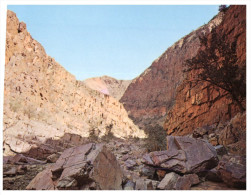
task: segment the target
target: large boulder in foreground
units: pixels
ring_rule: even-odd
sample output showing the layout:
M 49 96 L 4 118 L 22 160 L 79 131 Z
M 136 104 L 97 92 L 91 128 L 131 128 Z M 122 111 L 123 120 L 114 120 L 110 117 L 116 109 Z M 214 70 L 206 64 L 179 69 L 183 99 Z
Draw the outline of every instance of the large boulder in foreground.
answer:
M 84 145 L 65 150 L 55 164 L 53 164 L 37 175 L 30 183 L 25 189 L 32 190 L 30 189 L 39 190 L 57 190 L 55 189 L 64 190 L 92 189 L 109 190 L 118 190 L 122 189 L 122 179 L 123 175 L 120 167 L 117 161 L 115 156 L 102 144 L 94 144 L 92 143 Z
M 152 152 L 143 156 L 143 163 L 148 165 L 165 169 L 176 172 L 185 174 L 190 173 L 196 173 L 206 171 L 211 169 L 217 166 L 218 162 L 217 152 L 213 146 L 207 142 L 203 140 L 188 137 L 172 136 L 167 136 L 167 150 L 163 151 L 158 151 Z

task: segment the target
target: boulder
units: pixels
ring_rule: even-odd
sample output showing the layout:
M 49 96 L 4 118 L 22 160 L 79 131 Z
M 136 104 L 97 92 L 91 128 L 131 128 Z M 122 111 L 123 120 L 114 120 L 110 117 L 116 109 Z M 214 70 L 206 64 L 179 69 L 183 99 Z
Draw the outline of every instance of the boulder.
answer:
M 213 126 L 202 126 L 204 127 L 200 127 L 194 130 L 192 135 L 194 139 L 195 138 L 202 138 L 206 135 L 207 135 L 211 132 L 212 132 L 215 127 Z
M 133 168 L 138 164 L 133 160 L 129 159 L 125 161 L 125 165 L 127 168 L 127 169 L 131 170 L 135 169 Z
M 219 144 L 220 144 L 226 147 L 229 153 L 232 153 L 238 155 L 245 155 L 246 153 L 246 112 L 242 113 L 239 113 L 229 121 L 227 125 L 224 128 L 224 129 L 219 132 Z
M 177 181 L 174 186 L 174 189 L 177 190 L 190 190 L 191 186 L 195 185 L 199 183 L 200 183 L 199 177 L 195 174 L 190 174 L 186 175 L 182 176 L 184 177 L 179 177 L 177 180 Z
M 125 185 L 124 188 L 124 190 L 134 190 L 135 188 L 135 183 L 134 182 L 129 180 Z
M 8 164 L 10 164 L 11 160 L 13 157 L 14 156 L 3 156 L 3 165 Z
M 160 168 L 184 174 L 193 173 L 197 173 L 212 169 L 212 168 L 216 167 L 218 163 L 218 159 L 216 151 L 214 147 L 210 144 L 204 140 L 187 137 L 173 136 L 167 136 L 167 150 L 163 151 L 158 151 L 152 152 L 143 156 L 143 163 L 151 166 Z
M 57 161 L 60 156 L 60 154 L 58 153 L 53 153 L 55 154 L 51 154 L 51 155 L 47 157 L 47 162 L 50 163 L 55 163 Z
M 217 167 L 217 169 L 219 172 L 221 179 L 230 187 L 238 188 L 241 189 L 245 189 L 246 187 L 246 161 L 245 157 L 234 155 L 224 155 L 220 161 Z
M 122 181 L 123 175 L 120 167 L 114 155 L 102 144 L 97 144 L 91 143 L 88 144 L 72 148 L 65 150 L 57 161 L 45 170 L 38 174 L 31 182 L 26 189 L 34 189 L 38 190 L 49 189 L 69 190 L 84 189 L 117 190 L 122 189 Z M 43 181 L 48 181 L 46 185 L 44 185 Z
M 3 171 L 3 175 L 6 176 L 15 176 L 17 173 L 17 167 L 12 167 L 7 171 Z
M 196 184 L 200 183 L 199 177 L 195 174 L 190 174 L 182 176 L 180 176 L 177 174 L 173 172 L 166 174 L 164 178 L 160 183 L 158 186 L 158 189 L 165 190 L 190 190 L 191 186 L 195 185 Z
M 167 172 L 166 170 L 165 170 L 160 169 L 156 170 L 156 173 L 159 181 L 161 181 L 165 176 Z
M 18 30 L 19 34 L 20 32 L 24 32 L 26 29 L 26 24 L 24 22 L 20 22 L 19 25 Z
M 181 177 L 177 174 L 173 172 L 170 173 L 166 174 L 165 176 L 159 184 L 158 187 L 158 189 L 165 190 L 172 190 L 174 187 L 178 179 L 179 178 Z
M 139 172 L 141 177 L 144 176 L 142 177 L 147 177 L 149 179 L 153 179 L 155 175 L 155 171 L 156 171 L 153 167 L 147 166 L 143 164 L 144 165 L 140 165 L 139 168 L 140 172 Z
M 222 180 L 219 174 L 219 171 L 215 168 L 210 170 L 206 173 L 205 178 L 205 180 L 209 181 L 218 182 L 222 182 Z
M 155 190 L 157 188 L 158 182 L 159 181 L 156 181 L 148 179 L 137 179 L 136 181 L 135 190 Z
M 50 167 L 52 166 L 49 166 L 43 171 L 37 174 L 36 176 L 29 184 L 26 188 L 28 190 L 55 190 L 56 188 L 56 182 L 53 181 L 52 176 L 53 178 L 52 173 Z

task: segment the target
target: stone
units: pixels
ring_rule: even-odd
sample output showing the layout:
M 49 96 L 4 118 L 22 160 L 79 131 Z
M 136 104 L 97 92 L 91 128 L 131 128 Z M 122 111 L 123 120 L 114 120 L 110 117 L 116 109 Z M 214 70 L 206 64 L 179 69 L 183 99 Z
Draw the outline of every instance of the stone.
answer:
M 147 166 L 143 164 L 144 165 L 141 165 L 139 166 L 140 174 L 141 177 L 147 177 L 149 179 L 153 179 L 155 175 L 155 171 L 156 171 L 153 167 Z
M 202 126 L 204 127 L 196 128 L 193 132 L 193 138 L 203 138 L 204 135 L 209 134 L 209 132 L 211 129 L 211 127 L 209 126 Z
M 137 167 L 137 163 L 133 160 L 129 159 L 130 160 L 125 161 L 125 166 L 126 164 L 127 169 L 132 170 L 133 170 L 136 165 Z
M 181 177 L 177 174 L 173 172 L 166 174 L 164 178 L 162 179 L 157 188 L 161 190 L 172 190 L 174 187 L 178 179 L 179 178 Z
M 54 153 L 56 154 L 53 154 L 47 157 L 47 163 L 55 163 L 58 159 L 60 156 L 60 154 L 58 153 Z
M 158 182 L 156 181 L 151 180 L 147 179 L 137 179 L 136 181 L 135 190 L 155 190 L 157 186 Z
M 122 152 L 120 153 L 124 155 L 130 152 L 130 149 L 128 147 L 124 147 L 120 152 Z
M 44 189 L 55 189 L 64 190 L 69 189 L 73 190 L 80 189 L 87 189 L 114 190 L 118 190 L 122 189 L 122 184 L 123 174 L 121 169 L 117 161 L 115 156 L 102 144 L 97 144 L 92 143 L 76 147 L 70 148 L 64 151 L 56 163 L 47 168 L 36 176 L 27 187 L 26 189 L 35 189 L 39 190 Z M 48 185 L 44 187 L 42 185 L 42 180 L 48 181 Z M 95 187 L 93 183 L 93 182 L 95 182 Z M 46 174 L 49 172 L 51 174 Z
M 227 152 L 227 151 L 225 147 L 221 145 L 216 146 L 214 147 L 216 151 L 218 156 L 222 156 L 228 153 Z
M 227 151 L 230 153 L 238 155 L 246 155 L 246 112 L 242 113 L 240 113 L 233 117 L 227 124 L 224 128 L 224 129 L 219 132 L 219 144 L 220 144 L 227 148 Z
M 173 171 L 185 174 L 190 173 L 198 173 L 216 167 L 218 163 L 217 153 L 213 146 L 204 140 L 187 137 L 171 136 L 167 136 L 167 151 L 158 151 L 152 152 L 143 156 L 143 163 L 152 166 L 157 167 L 171 171 Z
M 26 24 L 24 22 L 20 22 L 19 25 L 18 30 L 19 34 L 20 32 L 24 32 L 26 29 Z
M 205 178 L 205 180 L 216 182 L 223 182 L 221 178 L 217 169 L 215 168 L 210 170 L 206 173 Z
M 37 174 L 36 176 L 29 184 L 26 188 L 26 190 L 55 190 L 55 184 L 53 180 L 52 179 L 52 173 L 50 167 L 50 166 L 43 171 Z
M 126 161 L 129 157 L 130 159 L 130 155 L 126 155 L 128 154 L 124 155 L 123 155 L 121 159 L 122 161 Z
M 3 174 L 5 176 L 15 176 L 16 175 L 18 170 L 17 171 L 17 167 L 11 167 L 8 171 L 4 171 Z
M 165 176 L 167 172 L 167 171 L 161 169 L 157 169 L 156 173 L 158 177 L 158 180 L 161 181 Z
M 184 177 L 179 177 L 177 180 L 177 181 L 174 186 L 174 189 L 177 190 L 190 190 L 191 186 L 200 183 L 199 177 L 195 174 L 190 174 L 186 175 L 182 176 Z
M 18 165 L 27 164 L 31 164 L 29 165 L 34 164 L 32 165 L 37 164 L 44 164 L 47 162 L 38 160 L 28 157 L 27 157 L 21 154 L 16 154 L 16 155 L 9 159 L 9 163 L 12 164 Z
M 246 158 L 242 156 L 234 155 L 224 155 L 220 161 L 216 169 L 217 169 L 222 180 L 230 187 L 238 188 L 241 189 L 245 189 L 246 187 Z
M 208 140 L 210 144 L 214 145 L 212 146 L 217 146 L 219 144 L 218 140 L 218 136 L 214 133 L 210 133 L 212 134 L 209 134 L 209 140 Z
M 134 182 L 129 180 L 125 185 L 124 188 L 124 190 L 134 190 L 135 188 L 135 183 Z
M 10 164 L 11 160 L 13 157 L 11 156 L 3 156 L 3 164 Z

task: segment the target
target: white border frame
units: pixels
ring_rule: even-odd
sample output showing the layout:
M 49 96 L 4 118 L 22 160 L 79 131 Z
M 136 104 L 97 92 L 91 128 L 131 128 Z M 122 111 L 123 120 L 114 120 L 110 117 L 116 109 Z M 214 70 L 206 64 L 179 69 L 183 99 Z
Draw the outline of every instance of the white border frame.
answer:
M 250 82 L 250 77 L 248 77 L 250 70 L 249 71 L 250 57 L 251 52 L 250 49 L 250 31 L 251 9 L 250 7 L 251 1 L 247 0 L 203 0 L 205 1 L 197 0 L 0 0 L 0 66 L 0 141 L 1 145 L 0 152 L 0 159 L 2 164 L 3 160 L 2 156 L 3 122 L 3 103 L 4 81 L 4 74 L 5 56 L 6 24 L 7 5 L 216 5 L 221 4 L 246 5 L 247 7 L 246 15 L 247 21 L 247 48 L 246 52 L 247 56 L 247 86 L 249 86 Z M 247 182 L 247 191 L 167 191 L 145 191 L 142 193 L 158 193 L 162 194 L 171 193 L 182 193 L 195 194 L 204 193 L 208 194 L 215 193 L 226 193 L 229 195 L 237 193 L 244 194 L 251 194 L 250 167 L 250 147 L 251 133 L 249 132 L 250 128 L 250 121 L 247 120 Z M 3 194 L 10 194 L 18 192 L 22 194 L 37 193 L 41 193 L 46 192 L 44 191 L 3 191 L 2 188 L 3 187 L 2 166 L 0 166 L 0 189 Z M 74 191 L 74 193 L 117 193 L 127 193 L 130 191 L 100 191 L 96 192 L 90 191 Z M 248 119 L 250 109 L 250 105 L 248 100 L 250 99 L 250 92 L 247 87 L 247 119 Z M 59 193 L 55 191 L 46 191 L 48 193 Z M 59 191 L 64 194 L 69 193 L 69 191 Z M 138 191 L 133 191 L 129 193 L 141 193 Z

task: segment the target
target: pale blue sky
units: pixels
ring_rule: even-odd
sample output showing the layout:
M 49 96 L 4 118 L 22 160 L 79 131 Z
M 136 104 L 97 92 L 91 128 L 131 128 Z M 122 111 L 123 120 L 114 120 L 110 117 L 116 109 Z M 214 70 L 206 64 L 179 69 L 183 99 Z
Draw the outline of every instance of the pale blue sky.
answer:
M 44 47 L 48 55 L 52 57 L 80 80 L 92 77 L 107 75 L 120 79 L 132 79 L 140 74 L 171 45 L 184 36 L 209 21 L 212 17 L 218 13 L 218 5 L 204 5 L 200 6 L 184 5 L 169 5 L 157 6 L 141 5 L 137 6 L 123 5 L 103 6 L 99 5 L 53 6 L 44 6 L 12 5 L 7 7 L 16 13 L 20 21 L 24 21 L 27 25 L 27 28 L 33 38 L 40 42 Z

